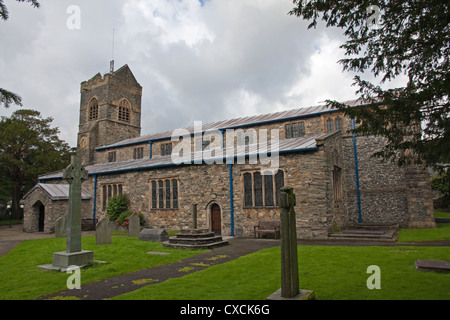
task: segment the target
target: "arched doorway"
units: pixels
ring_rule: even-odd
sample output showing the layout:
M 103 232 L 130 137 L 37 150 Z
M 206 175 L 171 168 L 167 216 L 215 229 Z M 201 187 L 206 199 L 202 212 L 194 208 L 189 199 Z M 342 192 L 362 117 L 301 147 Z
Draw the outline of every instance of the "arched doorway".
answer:
M 43 232 L 44 231 L 45 213 L 45 206 L 42 204 L 40 204 L 39 209 L 39 215 L 38 230 L 39 232 Z
M 221 210 L 218 204 L 214 203 L 211 207 L 210 209 L 211 215 L 211 231 L 215 233 L 217 235 L 221 235 Z
M 34 218 L 32 219 L 36 222 L 34 222 L 34 232 L 38 231 L 39 232 L 44 232 L 45 222 L 45 206 L 39 201 L 37 201 L 33 206 Z

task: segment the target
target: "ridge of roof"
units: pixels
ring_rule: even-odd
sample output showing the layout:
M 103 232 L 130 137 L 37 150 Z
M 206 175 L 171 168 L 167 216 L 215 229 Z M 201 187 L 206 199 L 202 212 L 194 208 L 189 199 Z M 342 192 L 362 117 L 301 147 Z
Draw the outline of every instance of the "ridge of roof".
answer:
M 39 188 L 43 190 L 52 200 L 65 200 L 69 199 L 69 184 L 53 184 L 37 183 L 34 187 L 23 196 L 23 200 L 29 195 L 36 189 Z M 88 200 L 92 198 L 92 197 L 87 191 L 82 188 L 81 196 L 83 200 Z M 53 172 L 59 174 L 60 172 Z M 62 178 L 62 170 L 61 172 L 61 176 Z

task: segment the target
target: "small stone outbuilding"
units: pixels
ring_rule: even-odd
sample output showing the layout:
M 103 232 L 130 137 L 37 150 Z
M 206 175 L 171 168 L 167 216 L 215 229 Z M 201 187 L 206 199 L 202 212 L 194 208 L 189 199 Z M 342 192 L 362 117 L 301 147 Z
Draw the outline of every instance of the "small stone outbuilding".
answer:
M 24 219 L 23 226 L 25 232 L 39 232 L 50 233 L 54 232 L 55 221 L 59 218 L 68 213 L 69 184 L 49 184 L 37 183 L 24 197 Z M 82 218 L 92 218 L 92 210 L 90 201 L 92 197 L 89 193 L 82 189 Z

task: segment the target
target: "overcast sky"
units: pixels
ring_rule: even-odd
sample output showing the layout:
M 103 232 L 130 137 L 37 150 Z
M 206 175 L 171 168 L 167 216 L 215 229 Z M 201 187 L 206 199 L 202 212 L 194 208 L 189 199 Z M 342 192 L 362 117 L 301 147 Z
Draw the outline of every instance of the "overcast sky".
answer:
M 80 83 L 91 78 L 98 72 L 103 74 L 109 72 L 109 62 L 112 58 L 113 28 L 115 32 L 114 57 L 116 70 L 125 64 L 129 65 L 137 80 L 143 87 L 142 110 L 142 134 L 188 126 L 199 120 L 209 122 L 311 106 L 329 98 L 343 101 L 354 98 L 353 75 L 342 72 L 342 68 L 337 62 L 343 55 L 343 51 L 337 47 L 344 42 L 341 30 L 324 28 L 323 24 L 317 29 L 307 30 L 307 22 L 288 14 L 293 5 L 291 0 L 81 0 L 41 0 L 39 9 L 11 0 L 5 0 L 11 16 L 6 22 L 0 21 L 0 86 L 22 96 L 24 107 L 39 110 L 44 117 L 54 117 L 53 126 L 60 127 L 60 138 L 76 147 L 79 115 Z M 9 116 L 17 107 L 6 109 L 1 107 L 0 115 Z M 77 14 L 70 5 L 76 5 L 79 10 L 79 22 Z

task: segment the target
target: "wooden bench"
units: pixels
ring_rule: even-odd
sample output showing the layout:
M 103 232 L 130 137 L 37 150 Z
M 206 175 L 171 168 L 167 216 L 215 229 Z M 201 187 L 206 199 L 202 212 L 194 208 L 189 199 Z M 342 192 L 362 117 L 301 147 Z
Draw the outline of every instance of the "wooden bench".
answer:
M 82 231 L 88 231 L 95 230 L 95 227 L 98 222 L 98 219 L 95 219 L 95 221 L 93 224 L 93 219 L 91 218 L 87 219 L 82 219 L 82 223 L 81 225 Z
M 268 234 L 273 234 L 275 238 L 276 239 L 280 238 L 280 222 L 278 221 L 259 221 L 258 225 L 254 227 L 254 236 L 255 238 L 259 238 L 263 235 Z

